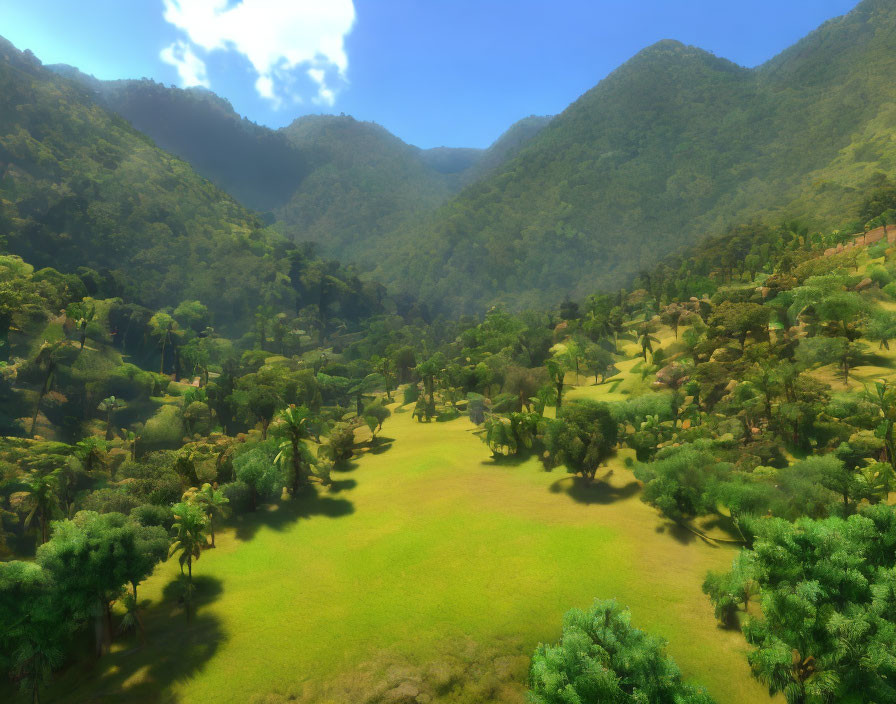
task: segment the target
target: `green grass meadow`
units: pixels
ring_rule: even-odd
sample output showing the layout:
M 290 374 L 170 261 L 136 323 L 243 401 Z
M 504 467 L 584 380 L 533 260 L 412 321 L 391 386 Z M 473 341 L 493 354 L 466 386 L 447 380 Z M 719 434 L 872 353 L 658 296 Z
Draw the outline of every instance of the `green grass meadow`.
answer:
M 178 570 L 176 559 L 163 564 L 139 590 L 146 601 L 147 644 L 125 640 L 104 660 L 70 668 L 50 694 L 71 701 L 198 703 L 266 701 L 355 702 L 400 671 L 424 677 L 435 669 L 455 668 L 442 685 L 443 701 L 523 701 L 527 659 L 538 642 L 557 640 L 564 611 L 573 606 L 588 606 L 594 598 L 615 598 L 632 608 L 634 623 L 664 636 L 686 675 L 705 685 L 722 704 L 746 704 L 769 699 L 749 673 L 742 634 L 719 628 L 700 586 L 706 570 L 727 567 L 735 553 L 676 529 L 639 500 L 639 488 L 620 458 L 612 462 L 603 481 L 584 487 L 561 468 L 547 473 L 536 458 L 516 463 L 496 464 L 466 418 L 444 423 L 416 424 L 408 412 L 397 412 L 385 423 L 383 444 L 334 476 L 334 488 L 242 518 L 218 535 L 218 549 L 205 551 L 193 570 L 199 586 L 198 608 L 190 624 L 171 589 Z M 498 660 L 506 672 L 498 682 L 489 670 Z M 450 678 L 468 680 L 463 700 Z

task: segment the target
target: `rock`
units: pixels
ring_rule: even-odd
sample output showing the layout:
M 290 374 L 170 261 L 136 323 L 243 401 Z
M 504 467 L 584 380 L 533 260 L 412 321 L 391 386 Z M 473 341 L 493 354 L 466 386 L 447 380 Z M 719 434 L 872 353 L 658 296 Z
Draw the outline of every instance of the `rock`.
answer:
M 855 286 L 854 291 L 860 291 L 865 290 L 869 288 L 873 285 L 873 281 L 869 278 L 865 277 Z

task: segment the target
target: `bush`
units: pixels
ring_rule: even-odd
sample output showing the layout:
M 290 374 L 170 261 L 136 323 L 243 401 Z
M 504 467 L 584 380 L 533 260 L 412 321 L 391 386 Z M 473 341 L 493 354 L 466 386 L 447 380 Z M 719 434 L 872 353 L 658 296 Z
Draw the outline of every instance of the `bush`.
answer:
M 252 493 L 251 489 L 244 481 L 236 481 L 221 485 L 220 489 L 224 497 L 228 499 L 231 510 L 235 513 L 245 513 L 251 510 L 252 506 Z
M 143 526 L 159 526 L 169 532 L 174 520 L 170 507 L 166 506 L 150 504 L 142 504 L 131 510 L 130 514 L 133 519 Z
M 403 405 L 415 404 L 420 394 L 420 390 L 417 384 L 408 384 L 403 391 Z
M 184 434 L 183 420 L 181 410 L 173 405 L 163 405 L 146 423 L 142 435 L 141 445 L 143 449 L 151 450 L 156 449 L 173 449 L 181 446 Z
M 142 503 L 139 498 L 123 489 L 118 487 L 100 489 L 89 494 L 83 501 L 82 510 L 94 511 L 98 513 L 114 513 L 128 514 Z
M 471 422 L 477 425 L 481 425 L 484 421 L 485 417 L 485 399 L 482 395 L 474 393 L 469 393 L 467 397 L 468 401 L 467 409 Z

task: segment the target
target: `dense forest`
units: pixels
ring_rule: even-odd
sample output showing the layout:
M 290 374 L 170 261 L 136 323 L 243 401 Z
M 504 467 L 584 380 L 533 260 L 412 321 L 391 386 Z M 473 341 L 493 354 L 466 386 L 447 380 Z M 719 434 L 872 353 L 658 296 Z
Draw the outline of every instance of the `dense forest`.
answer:
M 543 704 L 883 703 L 896 701 L 896 315 L 896 177 L 887 134 L 890 3 L 868 2 L 752 72 L 675 42 L 648 48 L 557 118 L 526 118 L 493 146 L 496 156 L 441 150 L 422 155 L 376 126 L 346 117 L 307 117 L 276 133 L 236 119 L 230 107 L 206 92 L 172 90 L 147 82 L 104 86 L 0 44 L 0 664 L 3 701 L 213 701 L 473 704 L 486 701 Z M 166 151 L 108 106 L 103 94 L 195 117 L 215 112 L 218 128 L 196 154 L 229 137 L 263 169 L 269 150 L 319 154 L 318 162 L 284 159 L 284 190 L 297 232 L 249 209 L 222 190 L 202 170 Z M 346 202 L 360 223 L 404 218 L 397 194 L 410 182 L 425 190 L 424 168 L 465 190 L 429 217 L 399 270 L 384 260 L 411 230 L 341 245 L 364 247 L 393 290 L 305 239 L 317 226 L 337 240 L 350 230 Z M 613 224 L 619 246 L 595 236 Z

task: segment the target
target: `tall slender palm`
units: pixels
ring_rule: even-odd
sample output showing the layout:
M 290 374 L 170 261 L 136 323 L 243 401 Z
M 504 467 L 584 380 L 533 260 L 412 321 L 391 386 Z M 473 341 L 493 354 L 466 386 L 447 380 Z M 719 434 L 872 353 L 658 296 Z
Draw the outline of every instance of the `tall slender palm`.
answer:
M 194 503 L 200 507 L 206 517 L 211 541 L 211 548 L 215 548 L 215 523 L 216 519 L 225 519 L 230 513 L 229 499 L 225 496 L 221 490 L 209 483 L 205 483 L 202 487 L 194 492 L 191 498 Z
M 57 478 L 51 474 L 45 475 L 35 475 L 25 480 L 28 495 L 27 500 L 31 508 L 25 519 L 24 525 L 26 529 L 30 527 L 36 517 L 40 531 L 40 544 L 47 542 L 49 538 L 49 523 L 55 513 L 59 508 L 59 499 L 57 493 Z
M 113 395 L 102 400 L 98 406 L 98 409 L 106 414 L 106 424 L 105 439 L 107 442 L 111 440 L 113 435 L 112 427 L 113 415 L 115 411 L 123 407 L 124 403 Z
M 179 561 L 183 572 L 183 566 L 187 566 L 188 574 L 191 578 L 192 561 L 199 559 L 202 546 L 207 542 L 205 532 L 207 525 L 205 514 L 199 506 L 186 502 L 181 502 L 172 507 L 175 522 L 172 526 L 173 536 L 169 552 L 169 557 L 180 552 Z
M 275 461 L 282 464 L 289 460 L 292 473 L 292 495 L 296 495 L 306 481 L 310 471 L 310 465 L 314 460 L 303 441 L 310 436 L 311 413 L 307 407 L 291 404 L 279 414 L 280 425 L 277 430 L 278 435 L 283 438 Z
M 157 338 L 160 348 L 160 374 L 164 374 L 166 349 L 173 339 L 177 331 L 177 323 L 171 315 L 163 312 L 158 312 L 150 319 L 149 324 L 150 330 L 153 337 Z
M 34 436 L 41 404 L 45 396 L 50 390 L 52 386 L 54 376 L 59 364 L 61 353 L 65 343 L 61 341 L 44 342 L 41 346 L 35 358 L 34 363 L 37 367 L 43 370 L 44 377 L 41 389 L 39 393 L 30 430 L 30 435 Z
M 169 557 L 179 553 L 179 561 L 182 575 L 185 564 L 187 568 L 187 582 L 186 601 L 188 618 L 190 613 L 192 594 L 192 562 L 200 558 L 202 546 L 206 544 L 206 536 L 205 531 L 207 526 L 206 515 L 200 507 L 186 501 L 173 505 L 172 510 L 176 521 L 172 526 L 173 537 L 169 550 Z
M 104 457 L 109 448 L 107 442 L 92 436 L 89 436 L 77 442 L 74 446 L 73 453 L 79 461 L 86 472 L 91 472 L 102 463 Z
M 648 351 L 653 354 L 653 343 L 659 343 L 659 339 L 655 336 L 651 335 L 648 328 L 644 327 L 639 338 L 639 344 L 641 347 L 643 358 L 646 363 Z

